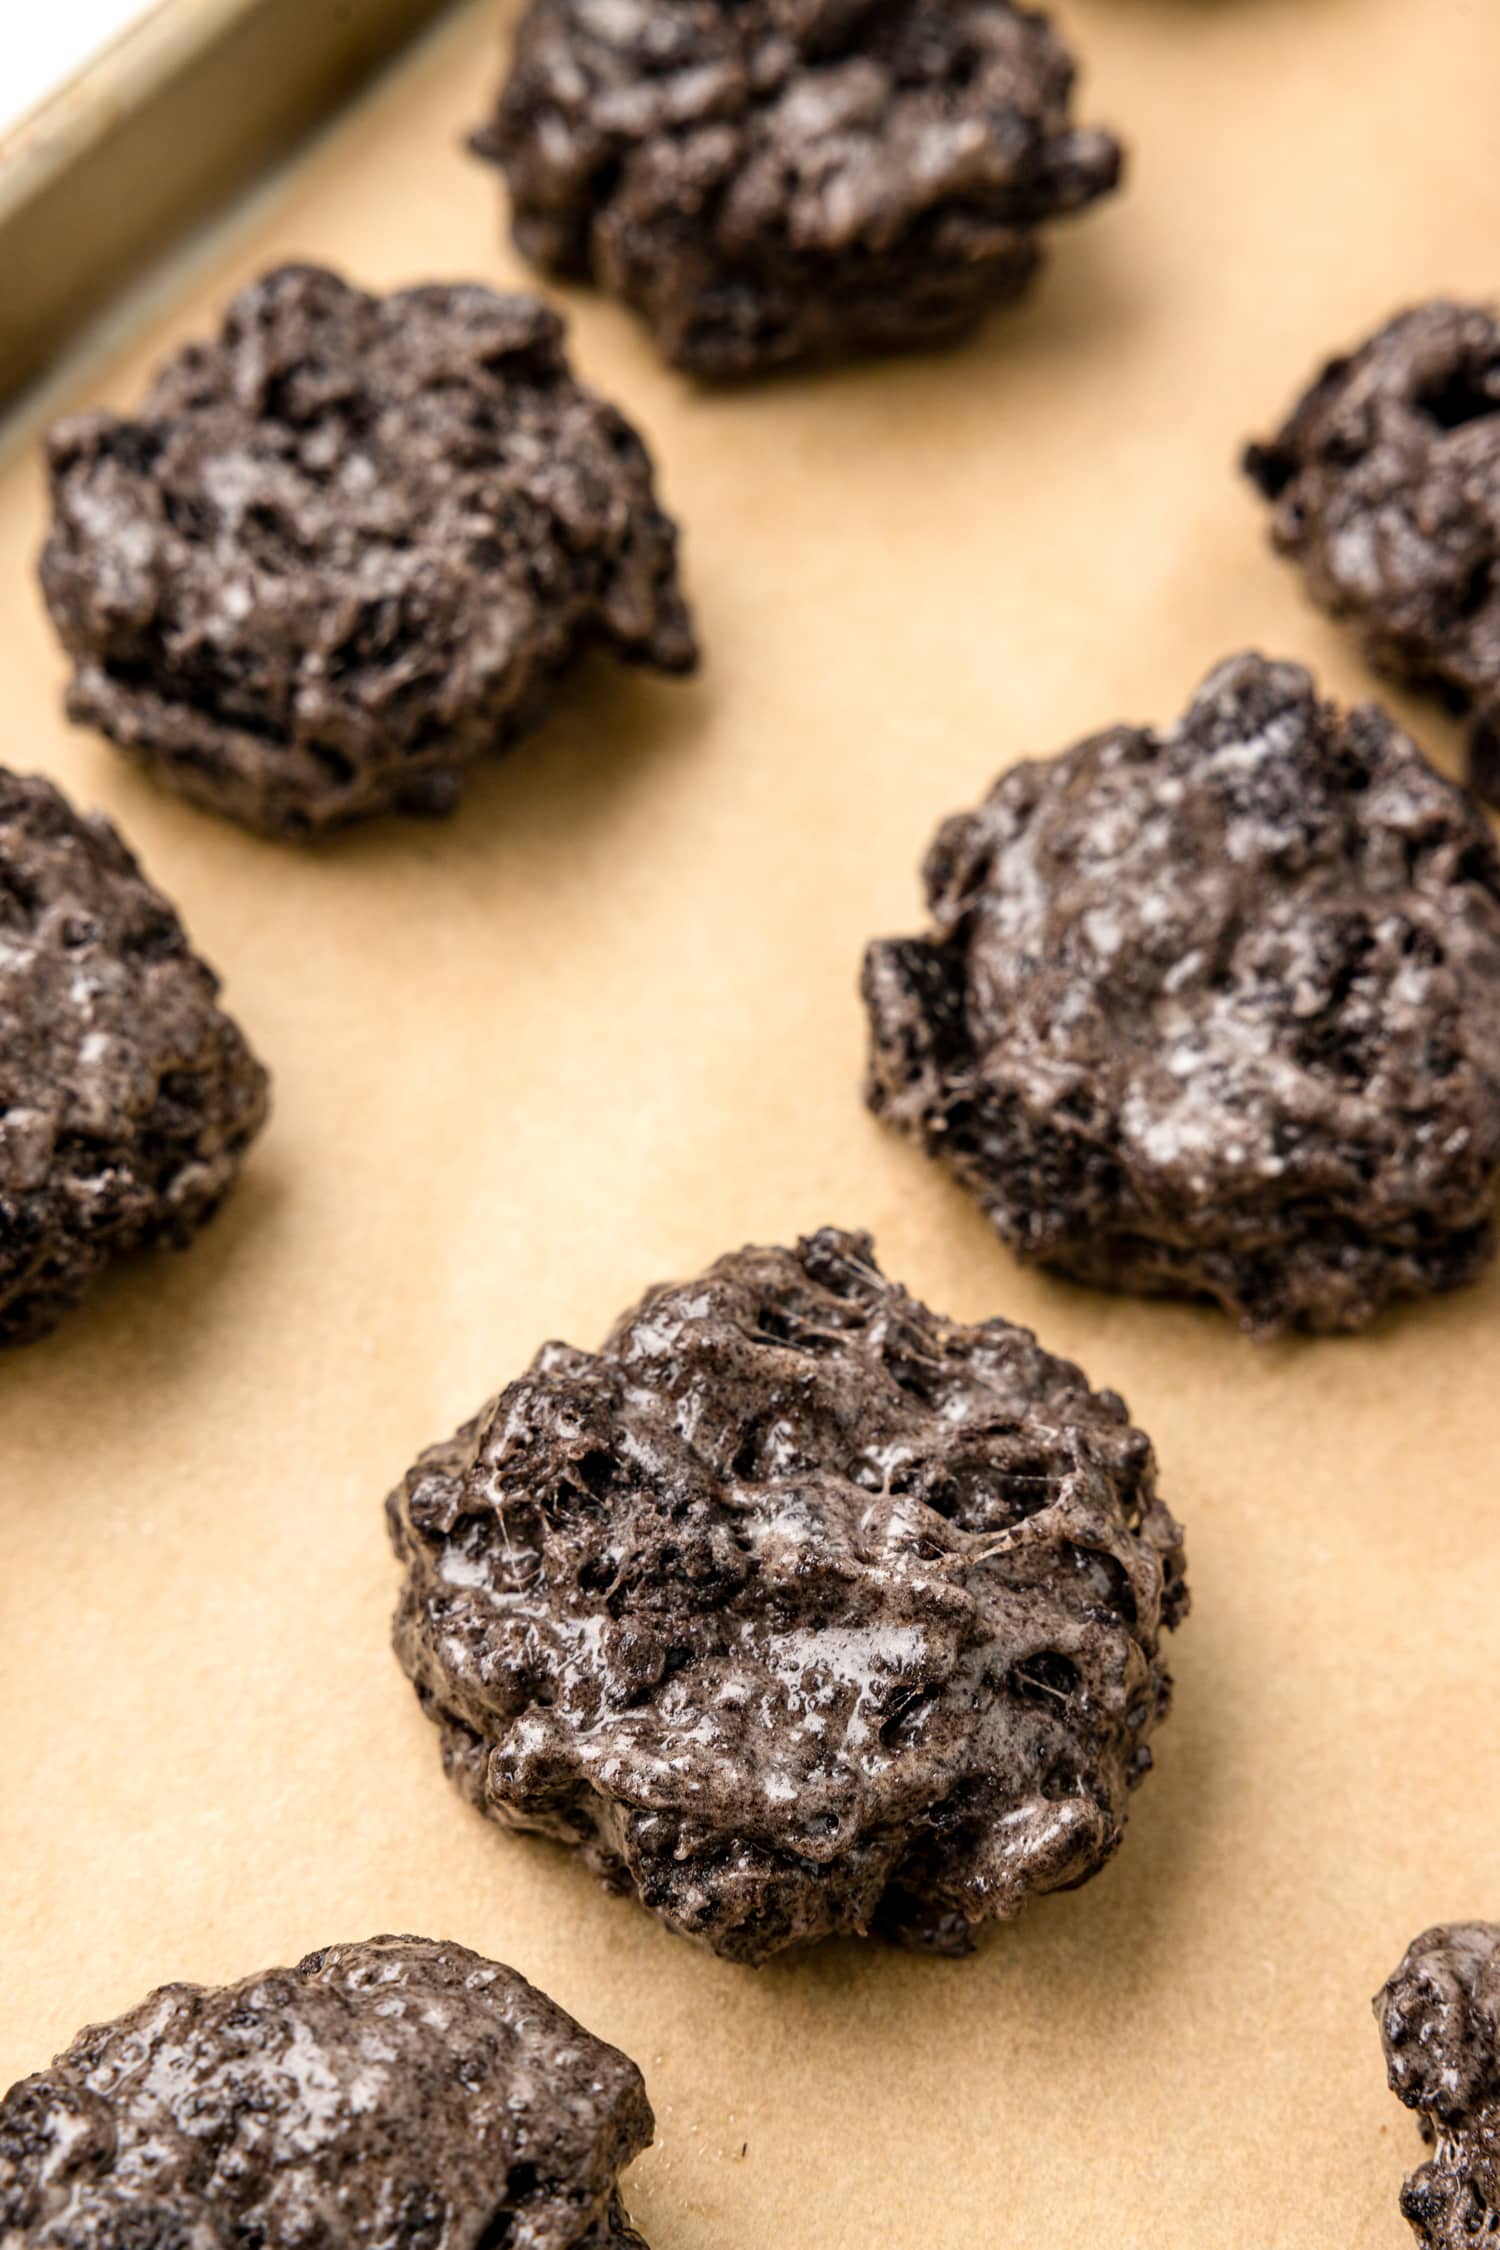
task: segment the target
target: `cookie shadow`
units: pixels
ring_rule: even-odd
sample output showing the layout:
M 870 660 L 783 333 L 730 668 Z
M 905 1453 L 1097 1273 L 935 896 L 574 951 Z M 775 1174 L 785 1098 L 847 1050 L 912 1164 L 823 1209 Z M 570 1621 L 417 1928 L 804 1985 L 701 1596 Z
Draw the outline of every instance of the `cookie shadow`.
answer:
M 108 813 L 139 847 L 148 875 L 185 901 L 185 918 L 192 927 L 191 894 L 217 861 L 229 882 L 275 880 L 287 893 L 300 882 L 357 879 L 360 887 L 408 875 L 423 881 L 476 861 L 532 863 L 539 854 L 576 852 L 584 839 L 615 824 L 632 794 L 697 748 L 709 723 L 714 688 L 702 669 L 684 679 L 665 679 L 592 648 L 558 675 L 537 718 L 466 771 L 460 803 L 445 817 L 387 812 L 303 841 L 262 835 L 184 798 L 94 735 L 96 766 L 86 799 Z
M 956 1959 L 910 1952 L 875 1940 L 847 1938 L 776 1957 L 761 1970 L 738 1972 L 779 1995 L 798 1989 L 807 2005 L 842 2009 L 855 1995 L 913 2007 L 956 1980 L 969 1980 L 1001 2015 L 1098 2019 L 1103 2038 L 1150 2001 L 1157 1985 L 1174 1974 L 1175 1933 L 1197 1908 L 1190 1894 L 1212 1892 L 1212 1839 L 1226 1758 L 1224 1711 L 1213 1692 L 1214 1669 L 1188 1661 L 1190 1694 L 1182 1688 L 1182 1661 L 1172 1663 L 1179 1682 L 1173 1710 L 1152 1742 L 1157 1766 L 1131 1798 L 1121 1845 L 1105 1866 L 1078 1888 L 1032 1899 L 1015 1922 L 989 1925 L 979 1933 L 973 1953 Z M 1191 1615 L 1182 1631 L 1191 1636 L 1198 1628 Z M 1168 1644 L 1169 1661 L 1182 1656 Z
M 273 1148 L 254 1150 L 225 1205 L 184 1250 L 146 1248 L 112 1261 L 93 1278 L 81 1301 L 46 1336 L 0 1350 L 0 1403 L 11 1394 L 39 1421 L 50 1410 L 59 1429 L 78 1430 L 80 1390 L 85 1398 L 89 1444 L 107 1452 L 138 1430 L 151 1400 L 179 1387 L 199 1365 L 232 1353 L 244 1316 L 244 1291 L 261 1287 L 275 1259 L 275 1242 L 291 1199 Z
M 1212 1915 L 1219 1886 L 1214 1837 L 1224 1760 L 1215 1749 L 1215 1707 L 1200 1698 L 1196 1716 L 1187 1707 L 1163 1729 L 1161 1767 L 1136 1798 L 1121 1849 L 1113 1862 L 1079 1891 L 1032 1900 L 1017 1922 L 986 1931 L 973 1954 L 961 1959 L 928 1958 L 866 1941 L 842 1940 L 750 1970 L 711 1961 L 693 1973 L 692 2017 L 735 2024 L 735 2132 L 762 2149 L 778 2120 L 758 2104 L 757 2084 L 791 2068 L 812 2084 L 834 2082 L 854 2112 L 890 2101 L 895 2086 L 903 2088 L 904 2129 L 918 2145 L 930 2135 L 984 2135 L 997 2110 L 1030 2112 L 1045 2137 L 1050 2104 L 1067 2104 L 1077 2080 L 1079 2041 L 1103 2055 L 1137 2057 L 1144 2071 L 1163 2022 L 1176 2022 L 1182 2012 L 1182 1932 Z
M 323 867 L 360 874 L 450 873 L 456 864 L 480 859 L 501 882 L 510 864 L 533 869 L 541 858 L 575 857 L 585 839 L 614 827 L 629 800 L 698 747 L 707 734 L 714 688 L 702 670 L 683 680 L 663 680 L 594 650 L 556 684 L 555 698 L 536 723 L 469 771 L 462 801 L 447 818 L 386 817 L 343 830 L 288 853 L 292 866 L 300 853 Z
M 914 1211 L 913 1224 L 925 1238 L 946 1240 L 952 1257 L 983 1284 L 983 1297 L 965 1308 L 965 1318 L 1004 1316 L 1034 1328 L 1046 1348 L 1083 1360 L 1091 1381 L 1123 1390 L 1134 1409 L 1136 1385 L 1148 1392 L 1151 1365 L 1179 1366 L 1186 1354 L 1213 1355 L 1216 1380 L 1254 1383 L 1268 1394 L 1322 1353 L 1338 1360 L 1362 1351 L 1400 1350 L 1420 1323 L 1443 1339 L 1474 1323 L 1500 1295 L 1500 1254 L 1477 1277 L 1452 1289 L 1395 1298 L 1361 1329 L 1320 1331 L 1296 1329 L 1256 1336 L 1211 1297 L 1111 1290 L 1020 1259 L 1001 1238 L 971 1194 L 943 1168 L 871 1121 L 871 1127 L 890 1143 L 889 1160 L 896 1169 L 888 1200 Z M 918 1196 L 932 1198 L 930 1216 L 912 1202 Z M 1499 1190 L 1492 1206 L 1500 1242 Z M 1145 1404 L 1134 1417 L 1151 1427 Z
M 742 414 L 765 417 L 764 443 L 782 412 L 812 407 L 823 419 L 816 458 L 834 496 L 837 462 L 847 455 L 853 473 L 867 470 L 870 421 L 882 424 L 894 446 L 924 425 L 945 427 L 944 416 L 956 407 L 967 415 L 978 401 L 987 415 L 1005 415 L 1018 397 L 1050 379 L 1060 367 L 1084 365 L 1083 354 L 1114 350 L 1150 312 L 1133 263 L 1124 252 L 1128 208 L 1104 212 L 1048 235 L 1039 274 L 1023 298 L 994 308 L 965 336 L 941 344 L 773 369 L 741 382 L 715 383 L 679 376 L 692 413 L 714 422 Z M 956 428 L 951 436 L 955 450 L 964 442 Z M 691 528 L 690 499 L 684 509 Z

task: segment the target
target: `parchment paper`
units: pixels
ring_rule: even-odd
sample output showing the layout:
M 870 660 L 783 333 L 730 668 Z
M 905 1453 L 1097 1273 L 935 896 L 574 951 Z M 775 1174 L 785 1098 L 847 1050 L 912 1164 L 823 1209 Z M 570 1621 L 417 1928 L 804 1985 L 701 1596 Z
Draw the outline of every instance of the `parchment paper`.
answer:
M 1130 192 L 1058 238 L 1042 293 L 961 353 L 702 397 L 661 369 L 629 315 L 578 293 L 576 359 L 645 426 L 679 515 L 710 666 L 693 686 L 592 670 L 538 736 L 480 777 L 453 824 L 375 828 L 311 854 L 273 847 L 175 804 L 58 716 L 62 670 L 30 581 L 43 515 L 31 450 L 0 481 L 0 631 L 7 758 L 112 811 L 181 908 L 276 1078 L 276 1119 L 230 1209 L 194 1252 L 120 1273 L 52 1340 L 0 1363 L 0 2084 L 169 1976 L 219 1980 L 382 1929 L 453 1937 L 512 1961 L 644 2065 L 661 2126 L 630 2195 L 655 2250 L 930 2250 L 1108 2243 L 1112 2250 L 1399 2250 L 1398 2185 L 1419 2144 L 1386 2090 L 1368 1996 L 1429 1921 L 1499 1912 L 1500 1277 L 1352 1340 L 1253 1348 L 1212 1311 L 1112 1300 L 1022 1273 L 962 1195 L 862 1111 L 857 959 L 868 935 L 918 926 L 917 863 L 934 825 L 1008 763 L 1120 718 L 1169 721 L 1212 660 L 1246 643 L 1307 660 L 1345 697 L 1370 688 L 1357 656 L 1264 550 L 1262 512 L 1233 472 L 1239 442 L 1274 419 L 1320 355 L 1408 299 L 1500 283 L 1500 9 L 1495 0 L 1068 0 L 1087 70 L 1082 109 L 1129 135 Z M 828 1220 L 873 1227 L 887 1269 L 955 1314 L 1017 1316 L 1129 1398 L 1188 1531 L 1196 1611 L 1177 1643 L 1178 1705 L 1114 1866 L 955 1964 L 847 1945 L 751 1974 L 695 1953 L 553 1849 L 488 1828 L 443 1783 L 435 1739 L 386 1648 L 395 1581 L 380 1514 L 387 1485 L 555 1334 L 592 1345 L 646 1282 Z M 439 274 L 519 281 L 492 175 L 458 151 L 497 76 L 496 14 L 467 8 L 172 288 L 92 394 L 132 401 L 148 367 L 267 262 L 311 255 L 382 286 Z M 1397 698 L 1421 739 L 1451 768 L 1453 730 Z

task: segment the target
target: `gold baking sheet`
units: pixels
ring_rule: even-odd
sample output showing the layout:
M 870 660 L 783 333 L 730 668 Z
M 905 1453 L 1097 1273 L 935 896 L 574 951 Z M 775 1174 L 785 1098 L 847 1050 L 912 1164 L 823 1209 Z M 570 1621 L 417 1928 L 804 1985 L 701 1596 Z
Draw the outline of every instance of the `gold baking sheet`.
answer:
M 1022 1273 L 960 1193 L 863 1113 L 856 963 L 867 935 L 917 926 L 916 863 L 940 814 L 973 800 L 1000 767 L 1121 717 L 1170 720 L 1211 661 L 1247 642 L 1313 661 L 1331 690 L 1365 692 L 1359 660 L 1264 550 L 1262 512 L 1232 471 L 1240 438 L 1271 420 L 1323 350 L 1435 286 L 1485 293 L 1498 281 L 1500 7 L 1475 0 L 1070 0 L 1066 18 L 1088 60 L 1083 113 L 1116 122 L 1134 145 L 1130 193 L 1060 236 L 1042 293 L 962 353 L 703 397 L 660 368 L 628 315 L 583 293 L 571 300 L 579 364 L 641 420 L 678 513 L 710 664 L 689 686 L 593 669 L 536 737 L 481 776 L 453 824 L 372 828 L 311 854 L 275 848 L 171 802 L 58 716 L 62 671 L 30 581 L 43 507 L 29 446 L 0 481 L 0 617 L 8 759 L 115 813 L 188 919 L 276 1078 L 276 1117 L 231 1208 L 195 1251 L 122 1272 L 55 1338 L 0 1365 L 0 2083 L 168 1976 L 220 1980 L 378 1929 L 451 1936 L 512 1961 L 644 2065 L 661 2125 L 630 2194 L 655 2250 L 1038 2250 L 1400 2250 L 1396 2192 L 1417 2136 L 1386 2092 L 1368 1995 L 1432 1919 L 1499 1912 L 1500 1278 L 1349 1340 L 1251 1347 L 1213 1312 L 1110 1299 Z M 552 1334 L 592 1344 L 645 1282 L 829 1219 L 874 1228 L 887 1269 L 953 1313 L 1014 1315 L 1129 1397 L 1188 1531 L 1196 1610 L 1177 1643 L 1178 1705 L 1114 1866 L 954 1964 L 845 1945 L 751 1974 L 691 1951 L 546 1845 L 504 1837 L 460 1805 L 385 1640 L 395 1586 L 380 1501 L 419 1445 L 449 1430 Z M 187 277 L 89 393 L 129 402 L 151 364 L 272 259 L 322 257 L 382 286 L 440 274 L 525 279 L 501 236 L 495 180 L 458 152 L 496 77 L 495 15 L 465 10 Z M 1426 709 L 1399 706 L 1446 766 L 1457 738 Z
M 0 139 L 0 404 L 49 366 L 81 323 L 109 302 L 140 267 L 286 151 L 442 5 L 442 0 L 152 0 L 128 26 Z M 23 11 L 29 0 L 7 0 L 7 10 Z

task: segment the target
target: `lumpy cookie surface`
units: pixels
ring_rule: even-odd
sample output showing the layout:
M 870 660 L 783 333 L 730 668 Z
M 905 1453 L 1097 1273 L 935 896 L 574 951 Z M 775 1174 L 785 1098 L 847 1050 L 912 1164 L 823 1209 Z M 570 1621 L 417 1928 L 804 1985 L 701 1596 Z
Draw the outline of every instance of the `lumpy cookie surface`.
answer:
M 1246 470 L 1271 504 L 1275 548 L 1300 566 L 1310 594 L 1322 607 L 1353 625 L 1368 658 L 1386 673 L 1470 712 L 1470 776 L 1480 793 L 1500 804 L 1500 320 L 1487 308 L 1437 300 L 1399 315 L 1351 353 L 1329 362 L 1273 438 L 1246 450 Z
M 0 2243 L 8 2250 L 211 2250 L 292 2250 L 332 2242 L 370 2250 L 627 2250 L 645 2250 L 620 2209 L 617 2175 L 652 2140 L 652 2114 L 635 2064 L 587 2032 L 515 1972 L 454 1945 L 401 1936 L 330 1947 L 301 1962 L 221 1989 L 169 1984 L 114 2022 L 85 2030 L 49 2068 L 15 2085 L 0 2103 Z
M 966 1328 L 933 1314 L 879 1274 L 868 1238 L 826 1230 L 791 1249 L 749 1249 L 723 1258 L 695 1282 L 652 1290 L 595 1355 L 555 1343 L 451 1441 L 424 1454 L 388 1504 L 405 1576 L 395 1641 L 461 1791 L 493 1819 L 574 1845 L 611 1887 L 632 1892 L 671 1928 L 754 1963 L 795 1942 L 872 1928 L 915 1946 L 961 1951 L 978 1923 L 1017 1915 L 1029 1896 L 1084 1881 L 1112 1854 L 1170 1691 L 1160 1641 L 1186 1608 L 1180 1532 L 1156 1493 L 1153 1451 L 1120 1402 L 1004 1320 Z
M 925 863 L 931 931 L 869 947 L 862 982 L 872 1030 L 867 1096 L 873 1110 L 950 1165 L 1016 1252 L 1102 1287 L 1211 1297 L 1253 1331 L 1358 1329 L 1394 1297 L 1453 1288 L 1474 1278 L 1491 1256 L 1493 1186 L 1500 1163 L 1500 863 L 1481 815 L 1374 706 L 1339 714 L 1301 669 L 1242 655 L 1213 672 L 1171 733 L 1122 726 L 1004 776 L 980 808 L 943 826 Z
M 1500 2241 L 1500 1926 L 1472 1923 L 1435 1928 L 1416 1941 L 1375 2004 L 1392 2090 L 1414 2111 L 1433 2156 L 1406 2181 L 1401 2209 L 1427 2250 L 1477 2250 Z
M 1002 0 L 686 0 L 667 9 L 646 0 L 534 0 L 517 33 L 513 67 L 492 122 L 474 141 L 508 176 L 517 246 L 550 271 L 591 277 L 641 311 L 670 361 L 707 378 L 740 378 L 792 360 L 942 344 L 967 334 L 991 306 L 1021 294 L 1039 263 L 1038 230 L 1117 185 L 1122 153 L 1109 134 L 1072 125 L 1073 60 L 1045 16 Z
M 0 770 L 0 1342 L 23 1340 L 53 1327 L 108 1258 L 156 1243 L 182 1247 L 220 1206 L 267 1111 L 267 1078 L 236 1025 L 217 1004 L 218 980 L 191 948 L 173 907 L 150 885 L 114 827 L 101 816 L 79 816 L 50 782 Z
M 40 569 L 49 610 L 76 668 L 68 706 L 188 797 L 266 832 L 295 837 L 386 811 L 447 812 L 458 802 L 466 770 L 536 716 L 556 671 L 593 644 L 672 673 L 691 669 L 697 651 L 676 573 L 676 529 L 655 502 L 650 456 L 625 418 L 573 380 L 557 316 L 534 298 L 438 284 L 372 297 L 317 268 L 284 267 L 237 297 L 216 340 L 189 346 L 162 370 L 136 416 L 90 413 L 57 425 L 49 440 L 53 518 Z

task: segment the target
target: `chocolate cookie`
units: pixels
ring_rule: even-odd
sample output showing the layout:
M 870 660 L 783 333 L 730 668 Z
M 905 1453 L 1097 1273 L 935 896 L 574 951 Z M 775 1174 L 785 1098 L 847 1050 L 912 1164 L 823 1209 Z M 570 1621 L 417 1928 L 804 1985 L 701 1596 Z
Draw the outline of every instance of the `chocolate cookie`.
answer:
M 1416 1941 L 1375 2003 L 1392 2091 L 1418 2114 L 1423 2138 L 1435 2153 L 1407 2182 L 1401 2200 L 1403 2212 L 1427 2250 L 1470 2250 L 1500 2241 L 1500 1926 L 1473 1923 L 1434 1928 Z
M 874 1111 L 947 1162 L 1017 1253 L 1102 1287 L 1211 1297 L 1253 1331 L 1358 1329 L 1395 1296 L 1453 1288 L 1474 1278 L 1492 1254 L 1492 1192 L 1500 1158 L 1500 864 L 1483 819 L 1376 707 L 1339 714 L 1301 669 L 1242 654 L 1213 672 L 1170 734 L 1122 726 L 1003 776 L 981 807 L 944 825 L 925 863 L 931 933 L 870 946 L 862 976 L 873 1041 L 866 1097 Z
M 697 650 L 676 575 L 676 528 L 655 503 L 649 455 L 625 418 L 573 380 L 557 316 L 535 299 L 436 283 L 375 298 L 316 268 L 284 267 L 237 297 L 217 341 L 187 347 L 158 376 L 137 417 L 92 413 L 59 424 L 48 441 L 54 518 L 40 568 L 49 609 L 76 667 L 68 705 L 186 796 L 266 832 L 294 838 L 388 810 L 445 814 L 457 804 L 466 769 L 536 717 L 554 674 L 592 643 L 671 673 L 691 669 Z
M 652 2139 L 653 2119 L 638 2069 L 624 2055 L 594 2038 L 520 1976 L 459 1946 L 387 1936 L 315 1952 L 299 1964 L 221 1988 L 169 1984 L 113 2023 L 85 2030 L 51 2066 L 14 2086 L 0 2104 L 0 2240 L 11 2250 L 296 2250 L 333 2243 L 345 2250 L 645 2250 L 620 2210 L 617 2175 Z
M 555 274 L 592 277 L 642 313 L 669 361 L 706 378 L 741 378 L 796 359 L 945 344 L 970 332 L 990 308 L 1022 293 L 1039 264 L 1038 229 L 1113 190 L 1121 176 L 1121 149 L 1109 134 L 1072 125 L 1073 60 L 1045 16 L 1005 0 L 686 0 L 666 10 L 646 0 L 533 0 L 517 34 L 513 71 L 475 148 L 502 166 L 511 190 L 515 240 L 524 254 Z
M 881 1276 L 868 1237 L 824 1230 L 792 1250 L 751 1248 L 721 1259 L 695 1282 L 651 1290 L 595 1355 L 555 1342 L 453 1439 L 424 1453 L 388 1506 L 406 1576 L 394 1633 L 399 1657 L 441 1734 L 449 1776 L 491 1818 L 575 1845 L 596 1874 L 721 1955 L 754 1964 L 793 1942 L 872 1928 L 910 1945 L 961 1952 L 977 1923 L 1016 1916 L 1031 1895 L 1083 1883 L 1112 1855 L 1170 1694 L 1160 1637 L 1186 1610 L 1180 1531 L 1157 1496 L 1152 1448 L 1119 1401 L 1003 1319 L 968 1328 L 940 1318 Z
M 1500 320 L 1484 309 L 1439 300 L 1397 316 L 1354 352 L 1330 361 L 1274 439 L 1246 450 L 1245 469 L 1273 506 L 1272 537 L 1277 550 L 1300 563 L 1312 598 L 1336 617 L 1352 621 L 1368 659 L 1382 670 L 1471 714 L 1470 765 L 1472 784 L 1493 803 L 1500 803 Z
M 183 1246 L 220 1206 L 267 1111 L 267 1078 L 234 1022 L 216 1005 L 217 979 L 192 950 L 172 906 L 148 884 L 114 827 L 101 816 L 80 817 L 49 782 L 0 770 L 0 1342 L 22 1340 L 52 1327 L 108 1258 L 153 1243 Z

